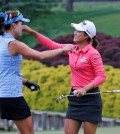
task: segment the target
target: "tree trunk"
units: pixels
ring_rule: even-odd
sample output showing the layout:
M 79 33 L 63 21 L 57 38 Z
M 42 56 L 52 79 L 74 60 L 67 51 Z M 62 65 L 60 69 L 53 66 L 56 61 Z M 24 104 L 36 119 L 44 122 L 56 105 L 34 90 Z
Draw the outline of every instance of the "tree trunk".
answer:
M 67 0 L 63 1 L 65 2 L 65 7 L 67 12 L 72 12 L 73 10 L 73 1 L 75 0 Z

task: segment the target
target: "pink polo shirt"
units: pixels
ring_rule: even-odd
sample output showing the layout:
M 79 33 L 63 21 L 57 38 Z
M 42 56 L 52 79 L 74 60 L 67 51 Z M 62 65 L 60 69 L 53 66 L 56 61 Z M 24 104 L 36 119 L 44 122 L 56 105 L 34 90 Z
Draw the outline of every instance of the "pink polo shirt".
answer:
M 77 45 L 67 44 L 63 44 L 57 43 L 44 36 L 40 34 L 37 38 L 39 42 L 45 46 L 50 49 L 55 49 L 64 47 L 66 45 L 72 45 L 73 49 L 73 51 L 72 52 L 64 53 L 67 54 L 69 57 L 69 62 L 71 70 L 71 87 L 75 89 L 81 88 L 85 86 L 90 83 L 95 87 L 97 87 L 106 80 L 106 76 L 103 64 L 102 59 L 98 51 L 92 47 L 92 44 L 89 44 L 85 47 L 84 47 L 79 53 L 77 49 L 78 47 Z

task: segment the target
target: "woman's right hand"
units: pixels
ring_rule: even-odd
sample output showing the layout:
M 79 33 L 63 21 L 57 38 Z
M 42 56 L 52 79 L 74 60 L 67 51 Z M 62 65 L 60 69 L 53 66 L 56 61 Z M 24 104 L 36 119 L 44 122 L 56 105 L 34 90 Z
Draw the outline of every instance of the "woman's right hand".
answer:
M 72 45 L 67 45 L 61 49 L 63 49 L 63 52 L 68 52 L 68 51 L 72 52 L 72 48 L 73 50 Z
M 39 36 L 39 33 L 28 26 L 26 25 L 22 25 L 22 31 L 25 32 L 26 32 L 32 35 L 36 38 Z
M 22 25 L 22 31 L 25 32 L 29 33 L 30 35 L 34 30 L 33 29 L 26 25 Z

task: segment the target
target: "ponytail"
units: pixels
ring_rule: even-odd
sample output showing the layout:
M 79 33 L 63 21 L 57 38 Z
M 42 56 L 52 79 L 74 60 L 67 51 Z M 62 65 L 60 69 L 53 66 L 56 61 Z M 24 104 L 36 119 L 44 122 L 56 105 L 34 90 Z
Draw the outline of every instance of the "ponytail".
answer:
M 92 42 L 92 46 L 96 49 L 99 44 L 99 42 L 97 38 L 96 37 L 95 35 L 93 38 L 89 38 L 91 37 L 85 32 L 84 31 L 85 35 L 89 36 L 88 37 L 88 42 Z
M 95 35 L 92 40 L 93 40 L 92 45 L 95 49 L 96 49 L 99 44 L 99 42 L 97 38 L 96 37 Z

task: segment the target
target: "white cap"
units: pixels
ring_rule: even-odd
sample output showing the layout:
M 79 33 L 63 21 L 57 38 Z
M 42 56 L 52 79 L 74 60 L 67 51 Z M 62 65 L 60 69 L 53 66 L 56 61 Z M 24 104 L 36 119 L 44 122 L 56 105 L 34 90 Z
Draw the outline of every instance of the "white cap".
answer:
M 96 28 L 93 22 L 87 20 L 83 20 L 85 21 L 78 23 L 80 24 L 71 23 L 71 26 L 75 28 L 75 29 L 79 31 L 83 31 L 86 32 L 92 39 L 95 35 L 96 37 Z

